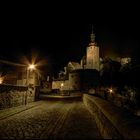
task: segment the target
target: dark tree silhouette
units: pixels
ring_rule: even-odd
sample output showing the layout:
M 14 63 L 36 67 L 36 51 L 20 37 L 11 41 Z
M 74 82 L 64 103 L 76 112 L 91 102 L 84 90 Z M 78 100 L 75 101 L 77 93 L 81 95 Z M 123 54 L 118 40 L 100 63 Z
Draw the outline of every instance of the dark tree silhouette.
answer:
M 101 83 L 102 85 L 107 86 L 113 85 L 116 86 L 119 84 L 119 79 L 120 77 L 119 72 L 121 65 L 119 62 L 115 61 L 114 61 L 111 59 L 107 57 L 105 59 L 104 57 L 102 64 L 103 66 L 101 70 L 100 69 Z

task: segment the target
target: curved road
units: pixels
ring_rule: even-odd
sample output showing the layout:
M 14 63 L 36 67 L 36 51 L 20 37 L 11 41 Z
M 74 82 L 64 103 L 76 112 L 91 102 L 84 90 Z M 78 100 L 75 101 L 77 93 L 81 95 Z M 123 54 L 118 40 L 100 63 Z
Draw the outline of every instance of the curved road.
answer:
M 3 139 L 101 139 L 101 137 L 96 125 L 95 121 L 93 117 L 88 111 L 85 107 L 82 101 L 76 100 L 68 100 L 64 101 L 43 101 L 39 102 L 39 105 L 9 117 L 4 119 L 0 120 L 0 138 Z

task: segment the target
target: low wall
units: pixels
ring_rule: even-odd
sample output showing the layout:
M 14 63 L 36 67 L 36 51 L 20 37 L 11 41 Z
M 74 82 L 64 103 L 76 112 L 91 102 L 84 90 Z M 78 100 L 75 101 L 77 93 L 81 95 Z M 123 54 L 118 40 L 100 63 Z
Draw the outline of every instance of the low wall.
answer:
M 112 93 L 109 93 L 109 91 L 107 92 L 106 88 L 100 87 L 102 88 L 98 88 L 96 92 L 98 96 L 99 96 L 104 99 L 110 102 L 119 107 L 127 109 L 133 113 L 134 115 L 137 111 L 137 110 L 139 107 L 137 98 L 134 97 L 136 96 L 131 97 L 122 95 L 120 95 L 120 93 L 116 90 L 114 88 Z
M 132 139 L 139 139 L 140 137 L 140 132 L 139 134 L 140 126 L 140 118 L 137 116 L 135 116 L 126 110 L 124 109 L 122 109 L 98 97 L 97 97 L 90 95 L 84 94 L 83 97 L 83 101 L 86 106 L 91 113 L 93 114 L 96 121 L 98 127 L 103 138 L 108 139 L 112 139 L 116 138 L 121 139 L 119 138 Z
M 37 93 L 38 91 L 36 87 L 29 87 L 29 88 L 22 86 L 5 85 L 4 85 L 0 85 L 0 109 L 3 109 L 16 106 L 23 105 L 24 105 L 31 102 L 35 101 L 38 97 L 38 93 Z

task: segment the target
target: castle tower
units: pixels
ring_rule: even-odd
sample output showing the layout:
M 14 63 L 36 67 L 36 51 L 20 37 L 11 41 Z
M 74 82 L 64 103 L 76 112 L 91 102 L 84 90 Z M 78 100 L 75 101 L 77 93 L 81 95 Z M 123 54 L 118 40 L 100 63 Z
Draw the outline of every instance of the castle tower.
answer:
M 95 69 L 99 71 L 99 47 L 98 47 L 96 42 L 95 41 L 95 35 L 93 31 L 93 27 L 92 29 L 92 32 L 90 36 L 90 40 L 91 39 L 88 47 L 87 47 L 86 62 L 86 69 Z

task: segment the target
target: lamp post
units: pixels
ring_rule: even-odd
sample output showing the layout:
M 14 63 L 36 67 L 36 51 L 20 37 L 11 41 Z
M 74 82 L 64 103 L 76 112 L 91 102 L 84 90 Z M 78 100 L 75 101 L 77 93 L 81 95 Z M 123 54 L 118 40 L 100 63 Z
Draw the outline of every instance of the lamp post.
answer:
M 25 106 L 27 103 L 27 96 L 28 86 L 29 82 L 28 84 L 29 76 L 29 71 L 35 69 L 35 65 L 34 64 L 30 64 L 27 68 L 26 73 L 26 82 L 27 90 L 25 96 Z
M 30 64 L 27 68 L 27 78 L 26 76 L 27 80 L 26 83 L 28 87 L 29 74 L 30 69 L 31 71 L 35 69 L 35 65 L 34 64 Z
M 63 96 L 63 89 L 64 83 L 61 83 L 61 93 Z

